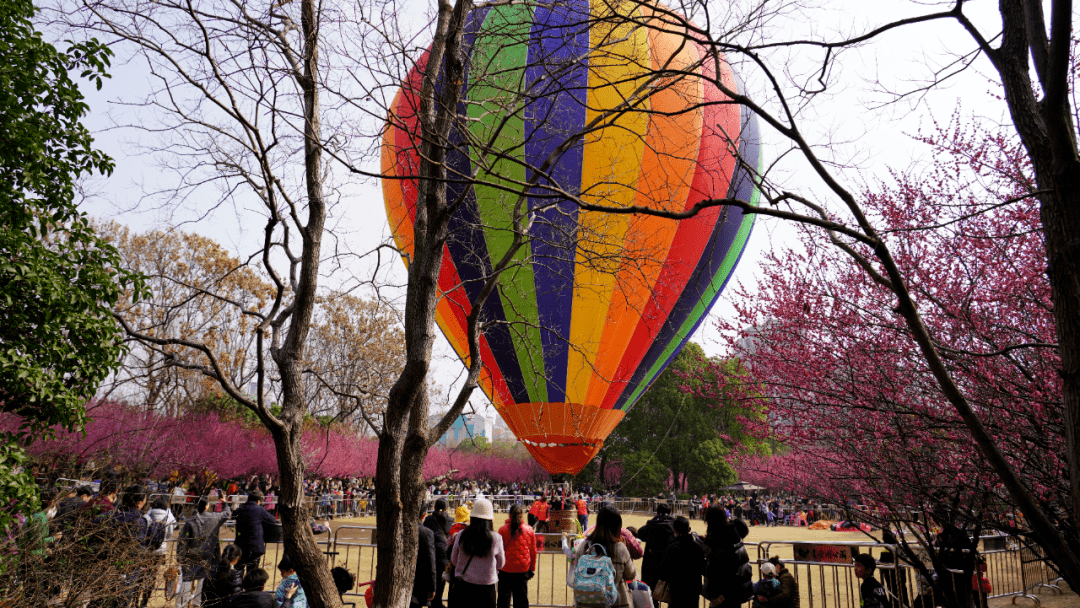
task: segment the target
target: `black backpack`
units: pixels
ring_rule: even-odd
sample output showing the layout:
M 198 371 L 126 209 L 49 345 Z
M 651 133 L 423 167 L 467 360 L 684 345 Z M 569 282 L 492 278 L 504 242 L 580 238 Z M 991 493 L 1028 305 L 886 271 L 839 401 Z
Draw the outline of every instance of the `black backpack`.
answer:
M 149 550 L 154 551 L 158 550 L 163 544 L 166 538 L 166 525 L 164 521 L 153 520 L 149 524 L 147 530 L 144 544 Z

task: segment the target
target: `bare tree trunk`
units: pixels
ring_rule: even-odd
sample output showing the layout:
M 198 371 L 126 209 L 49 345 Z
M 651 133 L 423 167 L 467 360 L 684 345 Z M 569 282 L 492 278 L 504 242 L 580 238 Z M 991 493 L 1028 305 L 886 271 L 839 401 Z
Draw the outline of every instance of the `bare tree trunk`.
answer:
M 470 0 L 440 0 L 435 34 L 421 92 L 420 118 L 422 137 L 418 201 L 414 226 L 414 248 L 408 270 L 408 287 L 404 319 L 407 362 L 390 393 L 378 450 L 376 504 L 378 556 L 374 606 L 400 608 L 408 606 L 415 572 L 420 504 L 422 497 L 422 467 L 431 443 L 427 435 L 429 407 L 426 382 L 435 334 L 435 313 L 439 295 L 438 284 L 444 245 L 453 209 L 446 199 L 446 158 L 448 135 L 456 117 L 460 87 L 446 86 L 440 92 L 434 86 L 444 68 L 443 82 L 461 83 L 465 69 L 461 48 L 465 18 L 472 6 Z M 473 364 L 470 376 L 440 428 L 453 416 L 459 414 L 475 383 L 478 366 Z M 474 310 L 472 316 L 470 343 L 475 344 L 477 327 Z
M 1037 513 L 1032 523 L 1040 543 L 1073 589 L 1080 588 L 1080 416 L 1080 246 L 1080 160 L 1076 140 L 1076 126 L 1071 118 L 1068 91 L 1071 43 L 1072 3 L 1068 0 L 1053 1 L 1049 41 L 1041 4 L 1033 0 L 1001 0 L 1000 9 L 1004 28 L 1000 48 L 992 49 L 983 41 L 983 48 L 999 73 L 1014 126 L 1032 162 L 1038 188 L 1046 193 L 1039 196 L 1045 246 L 1061 363 L 1066 458 L 1071 500 L 1071 520 L 1074 527 L 1067 540 Z M 1029 52 L 1044 95 L 1042 100 L 1036 100 L 1029 65 Z

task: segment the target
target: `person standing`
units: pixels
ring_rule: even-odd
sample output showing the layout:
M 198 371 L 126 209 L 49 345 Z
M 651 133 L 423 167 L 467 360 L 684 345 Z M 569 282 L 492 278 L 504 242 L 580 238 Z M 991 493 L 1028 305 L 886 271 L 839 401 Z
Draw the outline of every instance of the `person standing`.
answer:
M 262 506 L 263 494 L 257 489 L 248 494 L 247 501 L 236 510 L 235 515 L 236 524 L 235 528 L 236 534 L 235 544 L 243 550 L 243 557 L 238 567 L 242 578 L 249 571 L 259 568 L 261 560 L 265 553 L 265 540 L 264 526 L 277 526 L 276 519 Z
M 144 486 L 135 485 L 125 488 L 117 507 L 97 517 L 94 521 L 100 528 L 98 538 L 101 542 L 98 549 L 111 559 L 117 558 L 117 550 L 127 554 L 127 558 L 131 563 L 141 565 L 145 559 L 145 544 L 147 525 L 141 511 L 146 501 L 146 492 Z M 122 592 L 124 598 L 120 600 L 120 605 L 129 606 L 137 604 L 143 586 L 142 569 L 137 567 L 124 575 L 125 581 Z
M 742 604 L 751 597 L 753 588 L 752 578 L 753 572 L 742 540 L 750 533 L 747 525 L 740 518 L 729 522 L 727 512 L 723 507 L 717 506 L 709 508 L 706 514 L 707 530 L 705 543 L 710 548 L 706 564 L 706 575 L 707 583 L 703 592 L 710 608 L 733 608 Z
M 617 599 L 610 608 L 629 608 L 633 605 L 627 581 L 634 580 L 637 576 L 637 572 L 622 536 L 622 519 L 617 509 L 609 504 L 604 504 L 598 512 L 595 526 L 584 542 L 579 543 L 574 550 L 576 557 L 580 558 L 595 544 L 602 546 L 605 555 L 611 558 L 614 569 L 617 592 Z
M 178 540 L 177 555 L 181 568 L 182 580 L 180 590 L 176 597 L 176 608 L 184 608 L 189 605 L 201 607 L 202 587 L 211 567 L 220 560 L 221 554 L 219 535 L 220 528 L 232 514 L 227 504 L 221 513 L 207 513 L 208 501 L 207 497 L 200 497 L 195 506 L 195 514 L 183 525 Z
M 506 553 L 506 562 L 498 573 L 498 608 L 509 608 L 513 599 L 514 608 L 529 608 L 527 583 L 535 574 L 537 559 L 536 537 L 533 529 L 522 521 L 521 507 L 515 504 L 510 507 L 509 517 L 499 531 Z
M 859 554 L 854 557 L 855 565 L 855 577 L 862 580 L 860 587 L 861 599 L 861 608 L 892 608 L 892 602 L 884 586 L 873 577 L 876 566 L 876 562 L 870 554 Z
M 674 536 L 666 551 L 661 564 L 660 579 L 668 582 L 670 593 L 669 608 L 697 608 L 699 601 L 706 562 L 703 550 L 691 533 L 689 520 L 682 516 L 674 518 L 672 525 Z
M 443 608 L 443 595 L 446 582 L 441 575 L 445 570 L 448 560 L 447 552 L 450 523 L 446 514 L 447 505 L 445 500 L 441 498 L 435 501 L 434 512 L 424 519 L 423 525 L 433 532 L 437 576 L 436 580 L 435 595 L 431 604 L 432 608 Z
M 536 509 L 530 508 L 530 513 L 534 514 L 536 518 L 535 529 L 537 533 L 547 533 L 549 530 L 548 520 L 549 521 L 550 504 L 548 503 L 546 495 L 542 495 L 538 502 L 534 502 L 533 507 Z
M 578 494 L 576 502 L 577 514 L 582 533 L 588 529 L 588 505 L 583 495 Z
M 441 578 L 436 569 L 436 562 L 434 533 L 422 524 L 418 524 L 418 554 L 410 603 L 410 608 L 416 608 L 429 605 L 434 598 L 436 586 L 436 577 Z
M 641 580 L 654 589 L 660 577 L 663 561 L 669 545 L 674 538 L 673 519 L 670 515 L 670 507 L 662 502 L 657 502 L 655 508 L 656 515 L 638 530 L 636 537 L 646 543 L 643 554 L 643 559 L 641 569 Z
M 143 517 L 147 524 L 146 545 L 150 553 L 150 557 L 143 581 L 144 585 L 140 593 L 140 600 L 139 605 L 145 608 L 153 594 L 158 570 L 166 563 L 167 547 L 167 540 L 172 536 L 177 522 L 169 508 L 169 500 L 167 496 L 162 495 L 155 498 L 149 510 Z
M 453 547 L 450 560 L 453 565 L 456 581 L 451 588 L 448 608 L 496 608 L 496 593 L 497 571 L 505 565 L 505 555 L 501 537 L 492 530 L 493 508 L 489 500 L 480 498 L 475 501 L 471 513 L 469 526 L 459 533 Z

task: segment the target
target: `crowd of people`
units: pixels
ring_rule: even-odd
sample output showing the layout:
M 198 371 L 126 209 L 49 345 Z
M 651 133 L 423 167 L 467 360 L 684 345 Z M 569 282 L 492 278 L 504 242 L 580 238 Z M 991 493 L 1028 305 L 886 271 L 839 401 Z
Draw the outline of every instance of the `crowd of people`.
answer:
M 743 520 L 729 517 L 729 511 L 718 504 L 705 509 L 706 534 L 703 538 L 691 532 L 689 519 L 682 516 L 673 517 L 667 502 L 659 502 L 654 517 L 639 529 L 624 528 L 620 511 L 611 503 L 601 503 L 596 509 L 595 525 L 590 528 L 583 521 L 584 537 L 576 543 L 567 543 L 568 558 L 579 561 L 594 551 L 610 559 L 616 587 L 613 608 L 632 608 L 630 582 L 639 578 L 653 590 L 664 588 L 663 600 L 672 608 L 695 608 L 703 595 L 711 608 L 733 608 L 753 599 L 756 608 L 799 608 L 798 584 L 777 557 L 762 570 L 763 579 L 754 585 L 750 561 L 742 542 L 750 530 Z M 527 582 L 536 574 L 536 528 L 523 520 L 523 507 L 512 503 L 505 524 L 496 529 L 492 501 L 482 497 L 474 500 L 471 508 L 459 506 L 451 519 L 445 498 L 436 499 L 433 512 L 425 518 L 419 532 L 419 555 L 413 591 L 413 605 L 443 608 L 444 586 L 449 584 L 448 608 L 528 608 Z M 548 499 L 542 495 L 530 505 L 530 515 L 536 514 L 537 528 L 547 522 L 541 518 L 551 511 Z M 559 509 L 585 504 L 584 496 L 569 497 Z M 641 559 L 640 575 L 636 562 Z
M 704 496 L 688 502 L 657 496 L 654 517 L 639 529 L 623 526 L 620 511 L 601 494 L 588 489 L 567 495 L 545 494 L 540 487 L 450 482 L 430 486 L 418 530 L 418 559 L 412 594 L 413 606 L 464 608 L 529 608 L 527 584 L 537 571 L 537 534 L 565 528 L 550 520 L 555 511 L 577 515 L 577 534 L 585 540 L 567 546 L 568 557 L 577 561 L 596 551 L 610 559 L 618 586 L 613 608 L 632 608 L 629 581 L 639 579 L 672 608 L 697 606 L 699 596 L 708 599 L 710 608 L 731 608 L 752 600 L 754 608 L 799 608 L 796 581 L 776 557 L 760 568 L 760 581 L 752 581 L 752 567 L 742 543 L 752 525 L 770 525 L 806 519 L 812 521 L 820 514 L 810 502 L 768 497 Z M 287 554 L 277 564 L 281 582 L 272 590 L 265 589 L 271 575 L 262 567 L 267 531 L 277 526 L 274 498 L 279 489 L 268 477 L 253 477 L 246 480 L 228 480 L 200 486 L 191 479 L 129 486 L 122 491 L 113 477 L 102 480 L 97 493 L 85 485 L 73 488 L 64 496 L 45 495 L 44 510 L 27 524 L 41 528 L 36 541 L 41 549 L 78 527 L 109 530 L 112 538 L 124 537 L 146 555 L 136 574 L 131 576 L 122 606 L 147 606 L 166 558 L 165 540 L 178 532 L 176 550 L 179 570 L 164 577 L 178 608 L 201 605 L 210 608 L 306 608 L 306 597 Z M 334 479 L 305 482 L 305 492 L 322 516 L 352 513 L 351 501 L 370 500 L 374 487 L 361 479 Z M 504 525 L 496 526 L 492 495 L 512 496 Z M 691 518 L 700 517 L 708 526 L 704 537 L 690 531 L 690 518 L 672 513 L 671 504 L 678 504 Z M 235 541 L 222 547 L 218 532 L 228 519 L 235 520 Z M 342 593 L 353 587 L 352 575 L 341 569 L 334 575 Z M 864 564 L 858 573 L 872 572 L 872 568 Z

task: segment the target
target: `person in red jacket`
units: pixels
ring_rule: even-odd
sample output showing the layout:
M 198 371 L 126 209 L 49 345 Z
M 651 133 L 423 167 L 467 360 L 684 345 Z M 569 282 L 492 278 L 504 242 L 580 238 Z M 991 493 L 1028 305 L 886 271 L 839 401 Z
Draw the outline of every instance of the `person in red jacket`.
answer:
M 539 499 L 533 502 L 530 508 L 529 513 L 535 517 L 536 532 L 548 532 L 548 523 L 550 506 L 546 495 L 542 495 Z
M 586 530 L 588 527 L 588 507 L 587 503 L 581 495 L 578 495 L 576 502 L 577 511 L 577 515 L 582 531 Z
M 521 507 L 515 504 L 511 506 L 507 523 L 498 530 L 502 538 L 506 560 L 503 567 L 498 573 L 497 608 L 510 608 L 512 598 L 514 608 L 529 608 L 527 583 L 535 574 L 537 558 L 537 551 L 535 534 L 532 528 L 522 522 Z

